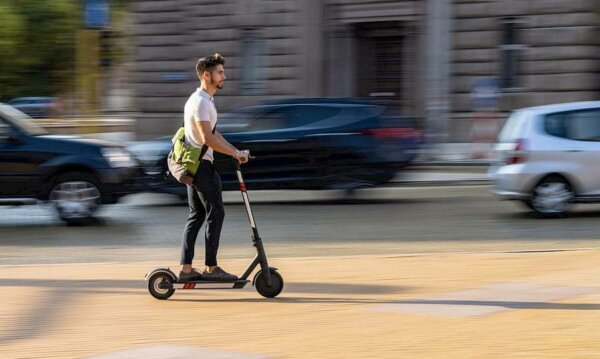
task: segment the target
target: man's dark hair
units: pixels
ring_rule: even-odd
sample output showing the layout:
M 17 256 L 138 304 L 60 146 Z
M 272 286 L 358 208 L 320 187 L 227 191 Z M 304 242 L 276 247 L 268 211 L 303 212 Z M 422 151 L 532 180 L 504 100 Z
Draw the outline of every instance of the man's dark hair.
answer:
M 215 67 L 220 64 L 221 65 L 225 65 L 225 60 L 223 56 L 216 52 L 215 54 L 208 56 L 200 58 L 197 63 L 196 68 L 197 73 L 199 78 L 201 78 L 204 71 L 211 71 Z

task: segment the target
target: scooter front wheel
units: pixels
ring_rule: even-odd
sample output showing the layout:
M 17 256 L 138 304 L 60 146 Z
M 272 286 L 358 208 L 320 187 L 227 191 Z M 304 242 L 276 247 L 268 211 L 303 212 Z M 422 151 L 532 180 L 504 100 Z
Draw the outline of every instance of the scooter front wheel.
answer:
M 280 294 L 283 289 L 284 285 L 284 281 L 281 275 L 274 269 L 270 269 L 272 286 L 271 284 L 270 288 L 267 284 L 262 271 L 258 273 L 255 282 L 255 286 L 258 293 L 264 297 L 269 298 L 273 298 Z
M 172 296 L 175 291 L 173 287 L 173 279 L 168 275 L 164 273 L 156 273 L 149 278 L 148 283 L 148 289 L 151 295 L 155 298 L 161 300 L 165 300 Z

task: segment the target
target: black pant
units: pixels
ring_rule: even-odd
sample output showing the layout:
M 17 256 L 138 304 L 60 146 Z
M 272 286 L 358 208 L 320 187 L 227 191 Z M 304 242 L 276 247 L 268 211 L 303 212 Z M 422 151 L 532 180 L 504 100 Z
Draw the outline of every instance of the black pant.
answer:
M 205 266 L 217 266 L 217 254 L 222 226 L 224 219 L 224 209 L 222 197 L 222 186 L 220 176 L 215 170 L 213 165 L 210 161 L 202 160 L 200 167 L 196 174 L 192 186 L 187 185 L 188 200 L 190 212 L 183 235 L 180 264 L 192 264 L 196 239 L 200 229 L 206 219 L 205 242 Z

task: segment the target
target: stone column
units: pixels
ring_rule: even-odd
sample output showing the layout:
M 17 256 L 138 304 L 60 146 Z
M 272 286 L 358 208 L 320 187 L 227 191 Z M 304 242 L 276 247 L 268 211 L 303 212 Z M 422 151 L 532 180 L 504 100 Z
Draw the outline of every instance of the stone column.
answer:
M 426 52 L 427 60 L 426 66 L 425 105 L 427 130 L 434 136 L 432 139 L 435 143 L 448 142 L 450 112 L 450 75 L 452 28 L 451 24 L 452 12 L 451 0 L 428 0 L 426 20 L 426 40 L 427 48 Z

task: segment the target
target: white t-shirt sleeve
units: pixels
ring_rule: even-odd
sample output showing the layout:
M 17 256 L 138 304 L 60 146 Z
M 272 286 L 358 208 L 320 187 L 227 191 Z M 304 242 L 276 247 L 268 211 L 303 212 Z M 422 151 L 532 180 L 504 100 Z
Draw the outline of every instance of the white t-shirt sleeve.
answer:
M 199 122 L 202 121 L 206 121 L 210 122 L 210 115 L 209 108 L 205 100 L 201 99 L 195 107 L 193 111 L 194 120 Z

